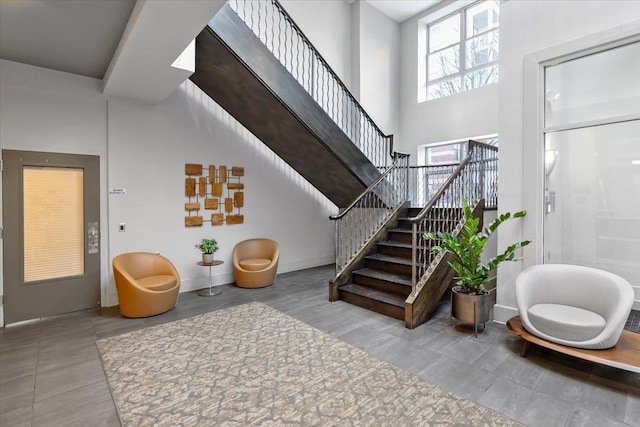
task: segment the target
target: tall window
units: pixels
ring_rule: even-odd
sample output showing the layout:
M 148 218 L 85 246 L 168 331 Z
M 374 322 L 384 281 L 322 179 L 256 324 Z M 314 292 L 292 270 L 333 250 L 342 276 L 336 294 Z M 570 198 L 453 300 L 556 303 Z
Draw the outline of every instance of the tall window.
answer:
M 446 164 L 455 164 L 460 163 L 467 154 L 468 143 L 469 139 L 444 142 L 424 145 L 420 146 L 418 150 L 419 160 L 425 165 L 430 166 L 434 166 Z M 473 140 L 497 147 L 499 140 L 497 135 L 493 136 L 479 137 L 470 138 Z
M 427 25 L 427 100 L 435 99 L 498 82 L 499 30 L 499 0 L 485 0 L 465 8 Z

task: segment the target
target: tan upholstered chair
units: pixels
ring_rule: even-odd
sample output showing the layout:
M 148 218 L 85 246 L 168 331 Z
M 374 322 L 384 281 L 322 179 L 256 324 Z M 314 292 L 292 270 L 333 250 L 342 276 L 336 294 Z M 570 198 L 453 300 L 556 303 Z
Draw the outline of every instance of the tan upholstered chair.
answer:
M 279 247 L 278 243 L 272 240 L 263 238 L 256 238 L 243 241 L 239 243 L 234 247 L 233 254 L 233 267 L 235 279 L 237 286 L 247 288 L 257 288 L 269 286 L 275 283 L 277 268 L 279 257 Z
M 142 252 L 120 254 L 113 259 L 113 268 L 121 314 L 126 317 L 136 318 L 150 316 L 163 313 L 175 307 L 180 287 L 180 276 L 171 262 L 164 257 L 158 254 Z

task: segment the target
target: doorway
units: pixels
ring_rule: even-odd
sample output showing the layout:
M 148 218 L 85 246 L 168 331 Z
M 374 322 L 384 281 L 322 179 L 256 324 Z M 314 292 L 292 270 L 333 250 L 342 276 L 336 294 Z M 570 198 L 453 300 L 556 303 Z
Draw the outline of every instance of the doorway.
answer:
M 92 308 L 100 305 L 99 156 L 8 150 L 2 150 L 3 168 L 3 217 L 4 221 L 3 260 L 4 306 L 5 324 Z
M 640 72 L 640 42 L 635 42 L 572 59 L 545 68 L 544 149 L 544 185 L 545 189 L 543 254 L 545 263 L 563 263 L 583 265 L 604 269 L 624 277 L 633 285 L 640 285 L 640 170 L 640 120 L 637 116 L 640 94 L 637 77 Z

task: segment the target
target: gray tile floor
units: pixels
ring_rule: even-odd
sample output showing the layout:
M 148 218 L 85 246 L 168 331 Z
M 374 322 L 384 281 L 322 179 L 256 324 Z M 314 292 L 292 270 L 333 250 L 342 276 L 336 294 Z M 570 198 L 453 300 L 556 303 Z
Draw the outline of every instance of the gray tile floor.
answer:
M 414 373 L 428 381 L 488 407 L 528 426 L 640 426 L 640 375 L 601 366 L 535 348 L 526 359 L 518 356 L 522 342 L 499 324 L 488 324 L 485 332 L 476 338 L 468 332 L 449 327 L 447 304 L 442 304 L 438 314 L 428 323 L 412 331 L 405 329 L 402 322 L 341 302 L 329 303 L 327 285 L 334 267 L 328 266 L 279 275 L 277 284 L 271 288 L 249 290 L 225 285 L 221 295 L 210 298 L 198 297 L 194 292 L 181 294 L 176 309 L 162 315 L 144 319 L 126 319 L 121 317 L 117 308 L 99 309 L 44 319 L 38 322 L 5 328 L 0 331 L 0 426 L 111 426 L 119 423 L 95 343 L 98 339 L 251 301 L 261 301 L 391 363 Z

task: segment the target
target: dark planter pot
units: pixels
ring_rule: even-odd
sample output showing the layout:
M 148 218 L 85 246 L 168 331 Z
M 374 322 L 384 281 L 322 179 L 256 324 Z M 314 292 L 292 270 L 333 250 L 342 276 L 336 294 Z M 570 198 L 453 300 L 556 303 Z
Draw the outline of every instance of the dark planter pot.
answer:
M 478 332 L 478 324 L 482 324 L 484 330 L 484 325 L 490 318 L 491 303 L 490 294 L 488 291 L 481 295 L 460 293 L 460 286 L 456 286 L 452 288 L 451 297 L 451 322 L 453 325 L 453 318 L 463 323 L 474 325 L 474 330 L 476 337 Z

